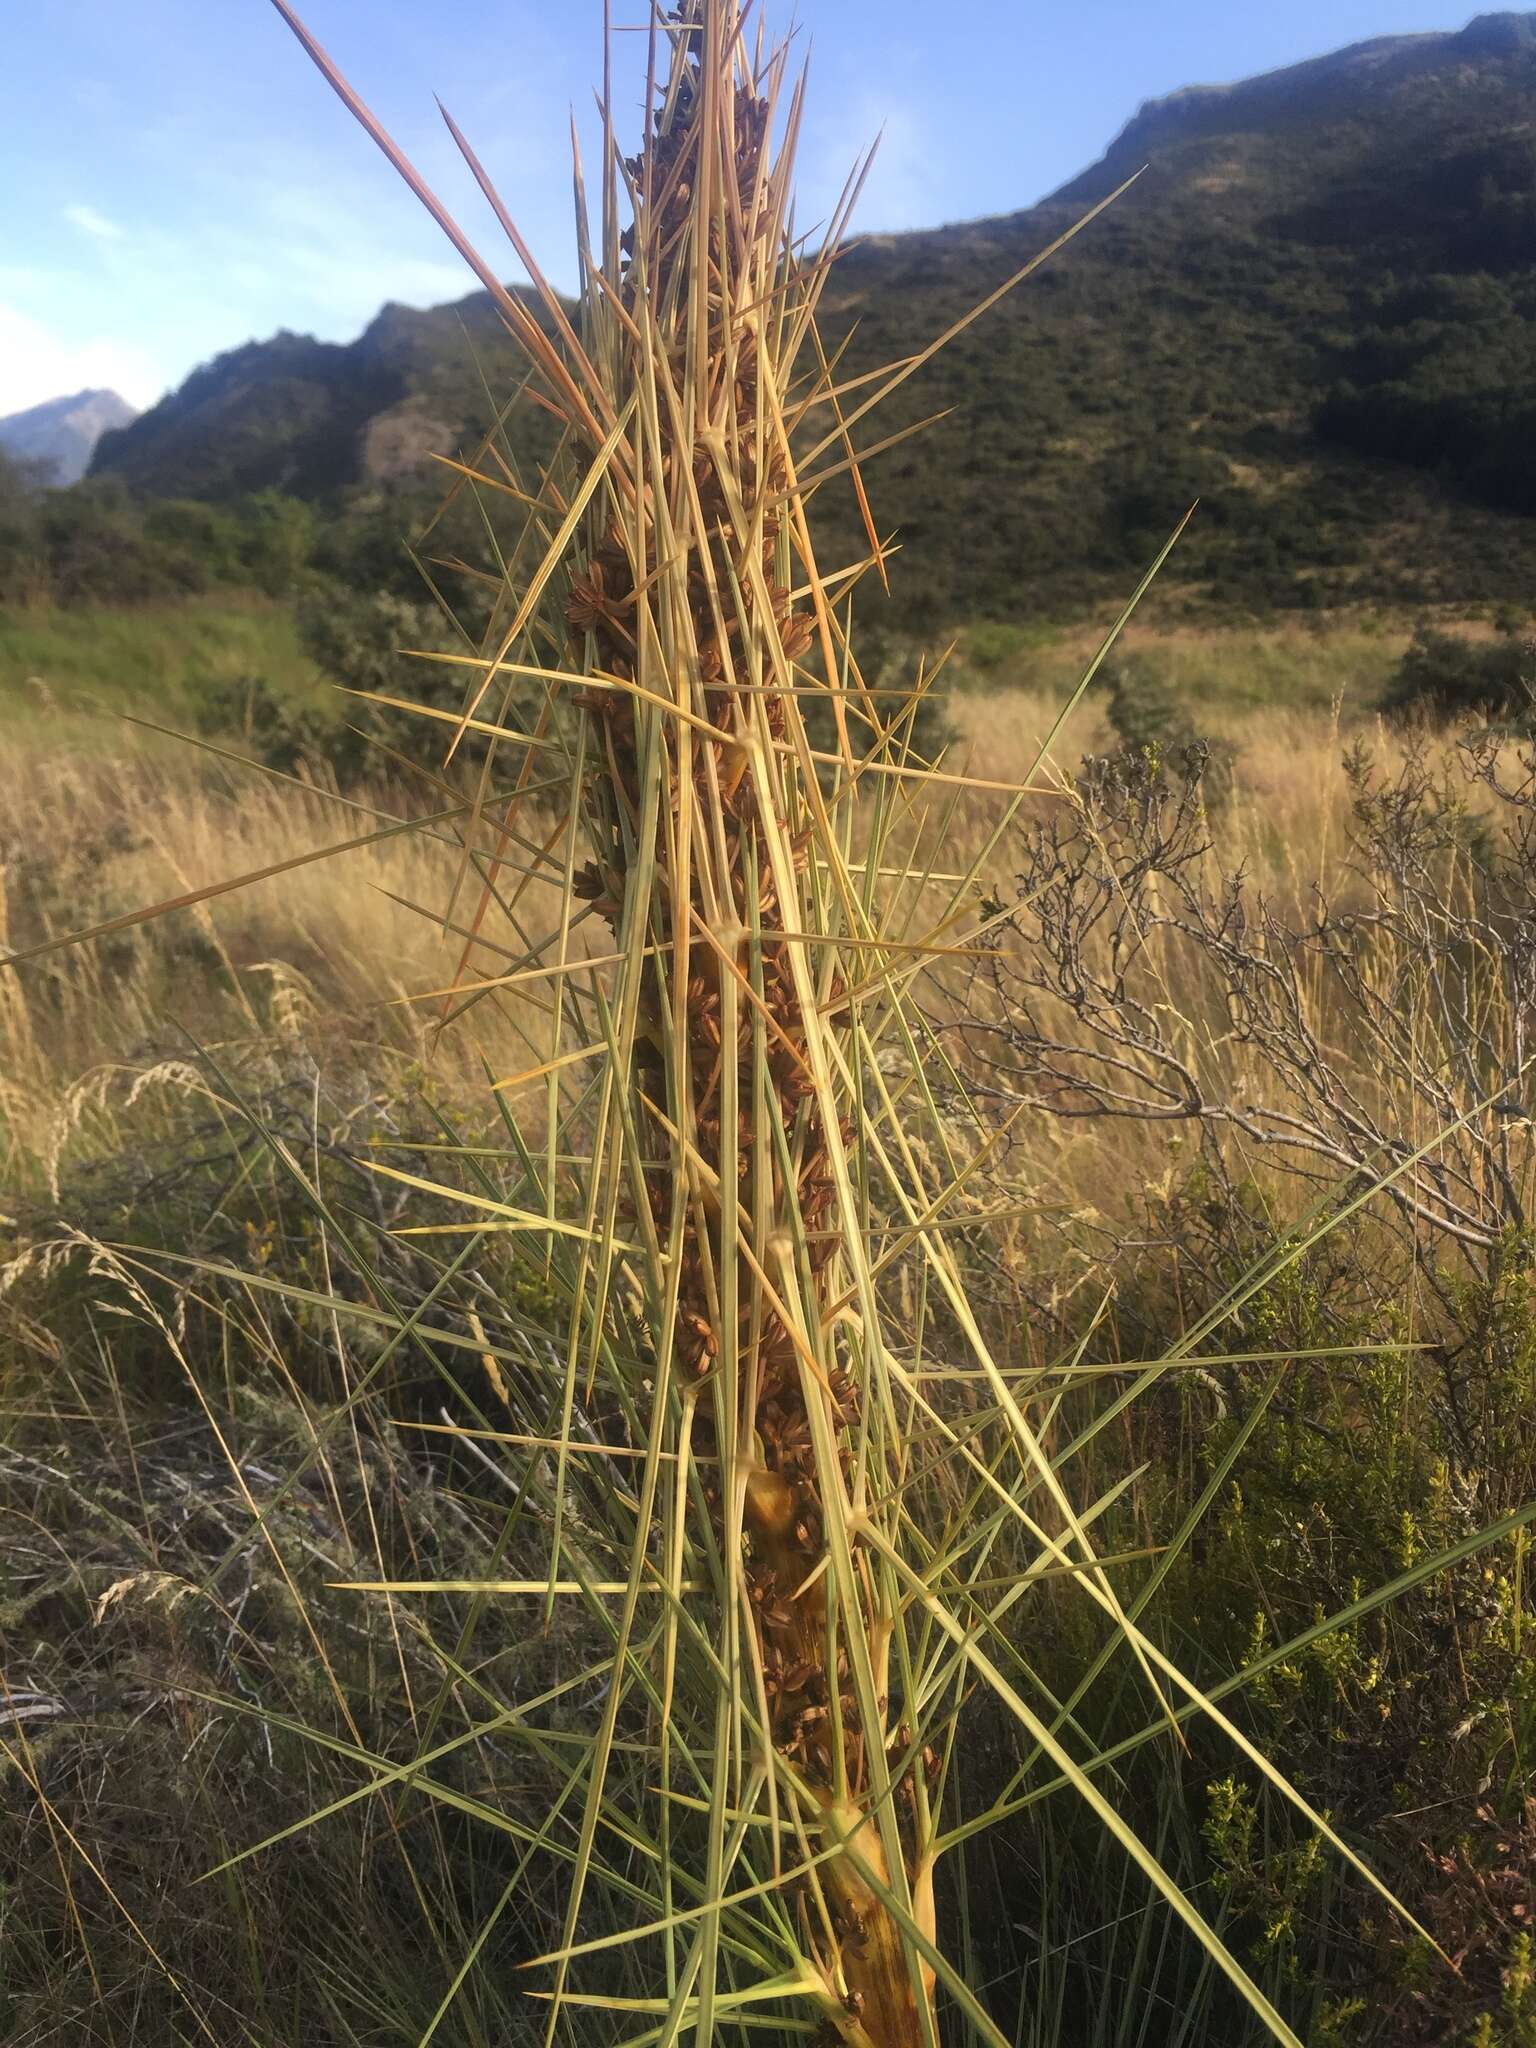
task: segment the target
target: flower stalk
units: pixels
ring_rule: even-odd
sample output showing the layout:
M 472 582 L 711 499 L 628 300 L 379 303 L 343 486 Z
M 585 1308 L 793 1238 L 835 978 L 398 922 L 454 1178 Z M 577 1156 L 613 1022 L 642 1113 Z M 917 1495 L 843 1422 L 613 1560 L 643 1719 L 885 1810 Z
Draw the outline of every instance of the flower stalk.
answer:
M 473 150 L 451 131 L 533 284 L 509 290 L 281 0 L 274 4 L 480 277 L 527 362 L 526 395 L 560 438 L 531 478 L 503 421 L 454 470 L 494 534 L 495 574 L 446 563 L 492 591 L 475 652 L 449 657 L 468 684 L 448 755 L 481 749 L 446 926 L 465 935 L 452 1012 L 532 983 L 552 992 L 519 1082 L 543 1088 L 542 1130 L 506 1112 L 510 1184 L 488 1191 L 483 1147 L 464 1148 L 466 1227 L 538 1248 L 540 1299 L 564 1310 L 565 1334 L 494 1388 L 538 1462 L 521 1483 L 548 1541 L 544 1618 L 575 1587 L 603 1653 L 596 1725 L 545 1745 L 574 1761 L 540 1843 L 563 1872 L 563 1938 L 546 1956 L 549 2042 L 591 2009 L 646 2018 L 634 2041 L 711 2043 L 744 2013 L 804 2032 L 807 2013 L 845 2048 L 938 2048 L 939 1993 L 992 2048 L 1007 2044 L 943 1949 L 934 1894 L 939 1859 L 1031 1799 L 1030 1773 L 1075 1790 L 1278 2040 L 1296 2038 L 1101 1789 L 1106 1759 L 1073 1753 L 1082 1731 L 1028 1667 L 1018 1626 L 1046 1575 L 1091 1605 L 1108 1638 L 1082 1689 L 1124 1648 L 1143 1676 L 1161 1737 L 1175 1697 L 1243 1740 L 1127 1615 L 1035 1419 L 1057 1408 L 1021 1360 L 994 1357 L 947 1227 L 997 1146 L 912 993 L 917 977 L 988 942 L 997 922 L 977 883 L 1028 792 L 934 769 L 912 745 L 929 678 L 868 688 L 852 642 L 850 595 L 886 565 L 861 478 L 855 432 L 876 404 L 1061 245 L 1058 239 L 918 355 L 855 378 L 818 337 L 817 313 L 863 174 L 854 173 L 814 256 L 795 237 L 791 180 L 805 87 L 738 0 L 691 0 L 649 21 L 641 146 L 623 155 L 609 62 L 596 234 L 576 163 L 580 297 L 573 307 L 548 286 Z M 993 1811 L 940 1827 L 960 1709 L 979 1686 L 1019 1729 L 1027 1759 Z M 866 523 L 867 555 L 824 575 L 812 544 L 811 501 L 827 478 L 845 478 Z M 980 788 L 994 812 L 981 844 L 952 867 L 945 838 L 957 804 Z M 530 887 L 554 885 L 556 916 L 536 939 L 522 918 Z M 494 522 L 511 500 L 523 518 L 507 542 Z M 466 1590 L 527 1596 L 524 1578 Z

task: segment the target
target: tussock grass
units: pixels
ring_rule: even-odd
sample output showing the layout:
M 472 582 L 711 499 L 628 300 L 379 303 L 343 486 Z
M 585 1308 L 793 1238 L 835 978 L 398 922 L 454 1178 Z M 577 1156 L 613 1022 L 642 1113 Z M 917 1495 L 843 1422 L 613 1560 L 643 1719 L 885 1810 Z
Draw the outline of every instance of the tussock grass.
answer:
M 382 829 L 423 809 L 419 794 L 388 783 L 341 793 L 319 772 L 308 787 L 149 738 L 125 746 L 119 728 L 118 751 L 109 761 L 65 747 L 19 749 L 0 766 L 0 917 L 9 949 L 32 948 L 186 894 L 202 897 L 187 908 L 115 929 L 89 945 L 59 949 L 29 974 L 0 983 L 0 1128 L 13 1149 L 12 1170 L 68 1112 L 65 1099 L 95 1069 L 187 1054 L 192 1044 L 256 1044 L 302 1036 L 337 1062 L 387 1065 L 424 1058 L 433 1047 L 435 1013 L 416 999 L 448 970 L 453 954 L 429 912 L 451 885 L 463 850 L 453 831 L 402 831 L 350 852 L 293 867 L 296 853 Z M 510 992 L 479 1009 L 474 1025 L 434 1055 L 445 1083 L 486 1057 L 500 1066 L 524 1043 L 523 1005 Z M 217 884 L 265 870 L 272 879 L 213 894 Z

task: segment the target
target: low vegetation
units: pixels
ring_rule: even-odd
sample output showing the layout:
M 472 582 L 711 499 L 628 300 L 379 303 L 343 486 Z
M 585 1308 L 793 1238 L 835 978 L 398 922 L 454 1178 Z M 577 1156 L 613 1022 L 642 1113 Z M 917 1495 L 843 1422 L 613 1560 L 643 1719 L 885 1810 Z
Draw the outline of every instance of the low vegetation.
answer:
M 441 903 L 457 854 L 407 834 L 38 963 L 11 985 L 3 1064 L 6 1268 L 3 1493 L 17 1531 L 48 1529 L 7 1549 L 10 1766 L 46 1796 L 8 1809 L 7 1990 L 20 2039 L 419 2040 L 471 1957 L 435 2038 L 520 2039 L 529 2026 L 516 1963 L 559 1939 L 526 1883 L 496 1913 L 556 1777 L 559 1727 L 585 1728 L 586 1622 L 535 1639 L 512 1604 L 450 1596 L 389 1610 L 328 1590 L 327 1580 L 476 1577 L 533 1467 L 491 1471 L 466 1438 L 416 1425 L 510 1429 L 502 1352 L 544 1340 L 544 1280 L 481 1249 L 474 1309 L 486 1344 L 441 1296 L 393 1343 L 388 1322 L 322 1305 L 429 1302 L 443 1267 L 388 1231 L 407 1217 L 366 1162 L 378 1157 L 434 1179 L 447 1136 L 486 1147 L 491 1172 L 506 1139 L 459 1031 L 434 1042 L 430 1006 L 387 999 L 441 985 L 447 954 L 408 905 Z M 1275 1157 L 1200 1123 L 1050 1116 L 990 1166 L 977 1208 L 1010 1208 L 1015 1220 L 963 1231 L 964 1263 L 987 1326 L 1027 1347 L 1021 1368 L 1088 1495 L 1135 1474 L 1100 1531 L 1103 1551 L 1176 1542 L 1141 1624 L 1210 1689 L 1239 1678 L 1227 1700 L 1462 1962 L 1459 1976 L 1334 1869 L 1256 1778 L 1206 1744 L 1155 1739 L 1133 1688 L 1097 1685 L 1075 1711 L 1092 1743 L 1138 1746 L 1116 1769 L 1126 1804 L 1306 2039 L 1344 2043 L 1522 2042 L 1522 1927 L 1530 1897 L 1522 1675 L 1530 1628 L 1525 1538 L 1481 1539 L 1531 1499 L 1529 1256 L 1517 1217 L 1479 1254 L 1395 1231 L 1383 1197 L 1322 1239 L 1228 1320 L 1197 1333 L 1314 1199 Z M 34 751 L 4 795 L 12 945 L 350 835 L 346 805 L 209 759 Z M 1077 2039 L 1119 2040 L 1129 1977 L 1157 2040 L 1259 2039 L 1113 1856 L 1021 1780 L 1017 1815 L 964 1867 L 973 1981 L 1014 1987 L 992 2008 L 1020 2042 L 1052 2041 L 1066 2012 L 1082 2015 Z M 1303 929 L 1314 883 L 1357 908 L 1362 848 L 1345 762 L 1360 737 L 1390 786 L 1448 775 L 1469 824 L 1510 819 L 1450 735 L 1416 756 L 1412 741 L 1317 710 L 1201 707 L 1234 759 L 1230 800 L 1201 827 L 1212 884 L 1237 869 L 1285 926 Z M 387 1787 L 196 1885 L 219 1864 L 439 1744 L 569 1680 L 575 1718 L 541 1737 L 544 1760 L 511 1721 L 447 1752 L 435 1771 L 467 1804 L 431 1820 L 420 1793 Z M 1057 711 L 1054 694 L 964 692 L 955 761 L 1021 780 Z M 1072 1602 L 1031 1608 L 1030 1658 L 1064 1699 L 1082 1673 Z M 1212 1047 L 1219 1068 L 1268 1109 L 1293 1107 L 1257 1048 Z M 1003 1727 L 973 1731 L 973 1786 L 1003 1788 L 1024 1761 Z M 482 1006 L 472 1038 L 497 1073 L 517 1071 L 517 1029 Z M 1102 700 L 1059 750 L 1064 770 L 1114 750 Z M 1006 1119 L 1020 1083 L 978 1048 L 972 1096 Z M 951 852 L 980 848 L 996 827 L 998 800 L 975 795 L 950 833 Z M 1195 1335 L 1154 1398 L 1114 1412 L 1149 1361 Z M 1006 909 L 1029 836 L 1014 828 L 984 878 Z M 400 783 L 347 794 L 402 815 L 422 798 Z M 1394 1598 L 1309 1641 L 1317 1622 L 1399 1582 Z M 1008 925 L 987 975 L 1037 956 Z M 1484 1119 L 1528 1160 L 1529 1125 Z M 1106 851 L 1128 880 L 1144 871 L 1122 839 Z M 947 998 L 957 1028 L 991 1001 Z

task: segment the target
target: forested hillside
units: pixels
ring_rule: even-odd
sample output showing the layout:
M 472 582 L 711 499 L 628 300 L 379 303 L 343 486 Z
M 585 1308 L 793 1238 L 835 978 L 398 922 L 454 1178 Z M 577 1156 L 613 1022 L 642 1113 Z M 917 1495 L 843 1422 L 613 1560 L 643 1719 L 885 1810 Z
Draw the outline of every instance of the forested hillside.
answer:
M 1455 34 L 1386 39 L 1231 88 L 1195 88 L 1143 108 L 1098 164 L 1046 203 L 1006 217 L 858 243 L 843 256 L 826 299 L 830 340 L 852 330 L 847 373 L 907 357 L 1135 171 L 1146 170 L 1112 208 L 901 392 L 882 417 L 881 437 L 933 412 L 952 415 L 870 465 L 877 520 L 907 543 L 894 601 L 908 615 L 1006 616 L 1073 605 L 1125 584 L 1196 495 L 1202 508 L 1172 572 L 1189 598 L 1228 608 L 1522 599 L 1529 591 L 1536 460 L 1536 15 L 1492 15 Z M 103 440 L 96 467 L 144 493 L 223 499 L 266 488 L 317 498 L 411 489 L 429 449 L 449 450 L 483 427 L 516 371 L 489 300 L 478 294 L 426 314 L 388 306 L 356 343 L 341 348 L 286 334 L 223 355 L 133 425 Z M 821 500 L 830 543 L 860 544 L 850 501 L 834 484 Z

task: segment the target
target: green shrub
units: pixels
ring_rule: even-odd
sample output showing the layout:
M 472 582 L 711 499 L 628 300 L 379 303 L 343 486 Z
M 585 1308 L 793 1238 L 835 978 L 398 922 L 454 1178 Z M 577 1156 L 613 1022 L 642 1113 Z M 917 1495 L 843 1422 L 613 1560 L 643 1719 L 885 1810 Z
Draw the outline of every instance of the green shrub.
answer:
M 248 673 L 193 682 L 200 728 L 209 734 L 236 735 L 244 752 L 288 774 L 305 761 L 320 762 L 342 782 L 355 781 L 371 768 L 387 772 L 389 751 L 413 758 L 420 752 L 422 723 L 417 715 L 366 699 L 380 697 L 458 708 L 462 701 L 464 671 L 409 658 L 402 650 L 445 651 L 448 641 L 437 609 L 385 594 L 366 596 L 333 587 L 312 592 L 299 606 L 300 641 L 306 653 L 331 683 L 361 696 L 328 707 L 274 688 L 263 675 Z
M 1530 727 L 1536 701 L 1536 648 L 1528 635 L 1509 628 L 1507 624 L 1493 643 L 1476 643 L 1421 625 L 1388 684 L 1381 707 L 1389 717 L 1444 724 L 1469 717 Z
M 143 603 L 197 593 L 216 586 L 255 588 L 272 597 L 294 594 L 313 581 L 318 524 L 313 507 L 273 490 L 222 506 L 185 499 L 137 499 L 116 475 L 92 477 L 68 488 L 50 488 L 42 466 L 19 462 L 0 453 L 0 602 L 24 604 L 40 600 L 62 605 Z
M 194 681 L 199 728 L 210 735 L 237 737 L 243 751 L 269 766 L 290 774 L 304 761 L 324 760 L 336 773 L 354 774 L 361 765 L 361 744 L 347 746 L 348 735 L 312 703 L 279 692 L 261 675 L 244 674 L 233 677 Z
M 351 736 L 343 734 L 340 759 L 334 741 L 328 758 L 343 777 L 354 775 L 371 757 L 380 768 L 386 766 L 379 747 L 416 758 L 422 752 L 423 720 L 416 714 L 365 699 L 379 697 L 456 709 L 464 702 L 466 671 L 410 657 L 404 650 L 467 652 L 462 642 L 452 642 L 438 607 L 385 592 L 368 594 L 332 587 L 309 595 L 299 613 L 301 644 L 328 680 L 361 697 L 340 707 Z
M 1101 781 L 1107 776 L 1134 783 L 1163 781 L 1169 776 L 1198 782 L 1206 808 L 1217 809 L 1230 797 L 1237 749 L 1230 742 L 1203 736 L 1172 686 L 1145 657 L 1133 654 L 1103 666 L 1097 679 L 1106 693 L 1105 714 L 1120 746 L 1113 754 L 1086 760 L 1083 771 L 1089 781 Z

